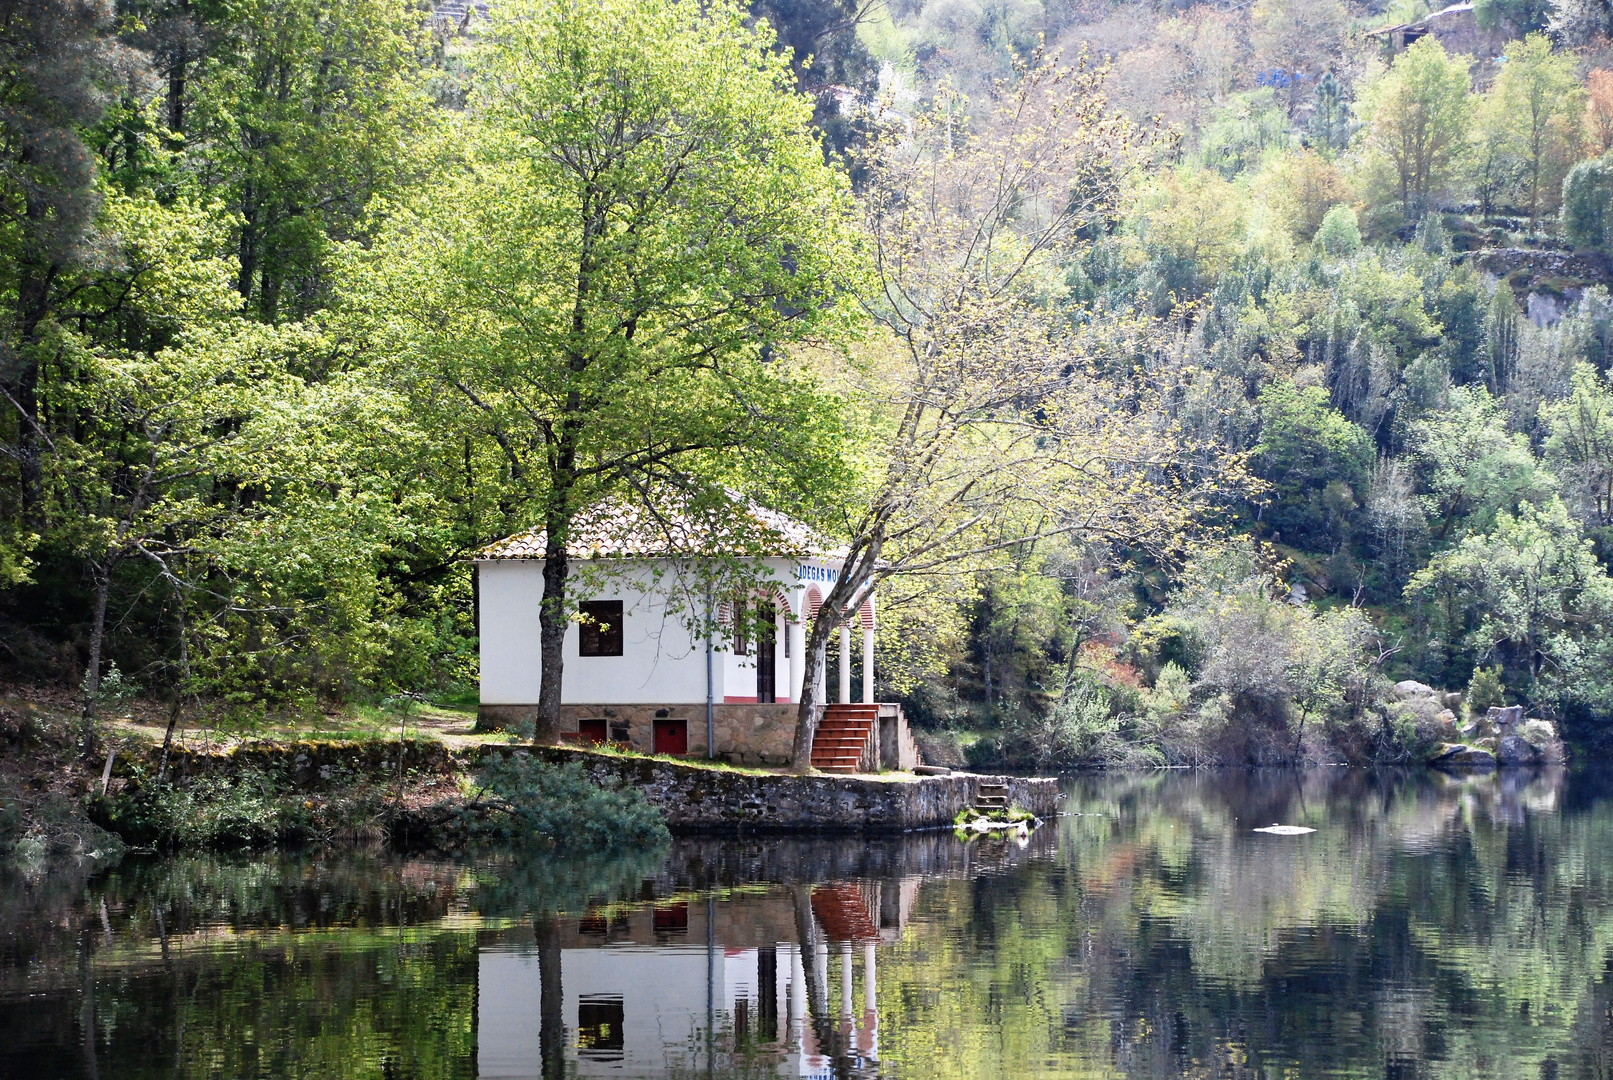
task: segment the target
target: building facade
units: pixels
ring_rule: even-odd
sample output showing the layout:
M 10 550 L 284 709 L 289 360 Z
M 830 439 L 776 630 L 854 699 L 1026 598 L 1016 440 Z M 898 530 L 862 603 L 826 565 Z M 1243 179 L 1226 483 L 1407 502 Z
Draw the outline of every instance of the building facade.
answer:
M 742 764 L 783 765 L 790 760 L 798 705 L 806 679 L 815 679 L 826 702 L 874 704 L 875 600 L 871 594 L 830 643 L 827 663 L 812 671 L 805 655 L 806 630 L 839 573 L 839 554 L 815 540 L 800 522 L 740 503 L 716 525 L 662 513 L 651 527 L 642 513 L 616 507 L 578 524 L 570 554 L 575 594 L 563 646 L 562 739 L 617 743 L 648 752 L 720 758 Z M 544 590 L 543 534 L 526 532 L 489 547 L 476 558 L 481 671 L 479 721 L 483 727 L 528 728 L 535 723 L 542 677 L 539 612 Z M 744 561 L 744 590 L 714 593 L 710 584 L 738 560 Z

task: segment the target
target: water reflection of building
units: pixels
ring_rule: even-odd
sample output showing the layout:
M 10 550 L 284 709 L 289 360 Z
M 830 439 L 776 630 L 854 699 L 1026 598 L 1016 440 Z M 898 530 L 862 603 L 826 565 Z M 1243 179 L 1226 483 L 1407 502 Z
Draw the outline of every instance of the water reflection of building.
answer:
M 896 939 L 917 895 L 918 879 L 809 886 L 764 886 L 719 897 L 687 895 L 545 920 L 485 936 L 479 952 L 478 1073 L 484 1080 L 553 1076 L 659 1076 L 687 1071 L 724 1072 L 738 1065 L 783 1076 L 841 1076 L 871 1066 L 878 1057 L 877 947 Z

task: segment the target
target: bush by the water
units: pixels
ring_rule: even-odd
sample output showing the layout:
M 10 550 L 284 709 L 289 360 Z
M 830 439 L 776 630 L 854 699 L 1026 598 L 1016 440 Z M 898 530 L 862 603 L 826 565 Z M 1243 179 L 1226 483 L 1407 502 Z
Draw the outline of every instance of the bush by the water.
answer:
M 478 778 L 486 793 L 485 804 L 492 812 L 479 830 L 569 851 L 598 851 L 621 847 L 641 847 L 663 843 L 670 837 L 663 816 L 637 789 L 614 783 L 607 785 L 595 784 L 578 763 L 550 764 L 520 753 L 492 760 L 482 768 Z
M 231 774 L 199 775 L 183 783 L 149 783 L 138 786 L 125 797 L 109 801 L 100 808 L 107 824 L 130 842 L 165 848 L 223 848 L 260 846 L 283 840 L 311 839 L 315 831 L 306 804 L 272 774 L 256 769 L 242 769 Z
M 1022 710 L 997 734 L 970 747 L 970 764 L 976 767 L 1039 770 L 1170 764 L 1277 764 L 1316 761 L 1392 762 L 1418 759 L 1433 749 L 1434 737 L 1391 708 L 1390 684 L 1379 669 L 1383 644 L 1365 612 L 1349 605 L 1324 609 L 1294 600 L 1249 546 L 1235 546 L 1193 563 L 1184 586 L 1160 614 L 1141 621 L 1125 645 L 1125 663 L 1072 669 L 1063 690 L 1044 711 Z

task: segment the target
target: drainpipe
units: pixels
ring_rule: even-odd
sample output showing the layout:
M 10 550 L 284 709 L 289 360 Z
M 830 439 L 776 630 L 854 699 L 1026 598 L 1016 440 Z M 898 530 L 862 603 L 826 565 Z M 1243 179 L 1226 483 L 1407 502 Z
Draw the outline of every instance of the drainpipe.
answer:
M 706 669 L 706 720 L 708 752 L 708 760 L 715 760 L 714 735 L 714 686 L 713 663 L 712 620 L 713 613 L 711 592 L 708 590 L 706 599 L 707 603 L 707 619 L 705 649 Z

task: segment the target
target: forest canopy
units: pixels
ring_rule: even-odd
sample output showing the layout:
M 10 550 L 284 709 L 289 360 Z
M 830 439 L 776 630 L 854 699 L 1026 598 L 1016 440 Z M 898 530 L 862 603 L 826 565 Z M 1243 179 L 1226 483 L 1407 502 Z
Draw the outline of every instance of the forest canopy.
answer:
M 605 499 L 747 495 L 852 546 L 846 581 L 882 589 L 880 699 L 903 701 L 934 756 L 1043 764 L 1411 758 L 1446 730 L 1396 697 L 1395 682 L 1526 709 L 1589 748 L 1612 734 L 1613 537 L 1613 10 L 1593 3 L 1481 3 L 1462 10 L 1321 0 L 1198 3 L 515 0 L 429 9 L 410 0 L 0 1 L 0 677 L 77 691 L 90 735 L 110 681 L 246 729 L 270 716 L 312 717 L 393 696 L 473 694 L 477 676 L 473 552 L 522 528 L 551 537 L 544 640 L 556 648 L 569 614 L 563 540 L 572 517 Z

